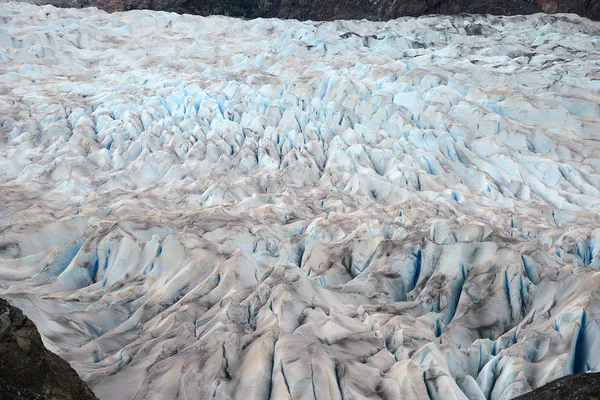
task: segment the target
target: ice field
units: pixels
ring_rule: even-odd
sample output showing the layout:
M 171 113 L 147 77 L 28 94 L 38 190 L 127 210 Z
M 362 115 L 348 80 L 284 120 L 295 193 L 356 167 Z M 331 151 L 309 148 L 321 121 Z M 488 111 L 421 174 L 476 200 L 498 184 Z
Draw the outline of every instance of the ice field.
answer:
M 74 10 L 0 2 L 0 295 L 22 309 L 37 325 L 48 348 L 68 360 L 101 400 L 182 399 L 511 399 L 564 375 L 600 369 L 600 23 L 570 15 L 422 17 L 380 22 L 354 21 L 314 22 L 193 16 L 147 11 L 108 14 L 93 8 Z

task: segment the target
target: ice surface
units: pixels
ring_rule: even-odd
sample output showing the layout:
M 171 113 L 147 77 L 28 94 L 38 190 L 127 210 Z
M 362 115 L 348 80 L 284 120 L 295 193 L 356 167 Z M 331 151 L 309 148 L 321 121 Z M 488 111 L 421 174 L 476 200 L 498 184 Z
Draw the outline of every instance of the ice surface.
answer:
M 194 16 L 145 11 L 109 14 L 92 8 L 76 10 L 15 3 L 0 3 L 0 293 L 34 319 L 49 348 L 68 360 L 101 399 L 381 399 L 509 399 L 568 373 L 600 370 L 599 318 L 600 306 L 600 24 L 571 15 L 512 17 L 426 17 L 374 23 L 363 21 L 309 22 Z

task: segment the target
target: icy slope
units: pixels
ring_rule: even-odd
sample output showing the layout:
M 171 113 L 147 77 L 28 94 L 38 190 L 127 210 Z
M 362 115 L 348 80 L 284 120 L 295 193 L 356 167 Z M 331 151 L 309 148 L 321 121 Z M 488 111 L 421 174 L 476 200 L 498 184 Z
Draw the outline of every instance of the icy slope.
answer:
M 377 23 L 341 21 L 328 23 L 195 17 L 139 11 L 109 15 L 94 9 L 72 10 L 2 2 L 0 12 L 0 295 L 19 307 L 36 323 L 48 347 L 68 360 L 101 399 L 379 399 L 509 399 L 569 373 L 600 370 L 600 255 L 600 25 L 571 15 L 516 17 L 428 17 Z

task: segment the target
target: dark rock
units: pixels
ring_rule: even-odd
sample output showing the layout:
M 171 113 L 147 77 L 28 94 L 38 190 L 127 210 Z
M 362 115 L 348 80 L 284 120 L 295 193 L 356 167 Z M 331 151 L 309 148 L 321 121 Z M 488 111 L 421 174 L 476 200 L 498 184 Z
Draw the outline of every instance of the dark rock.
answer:
M 45 348 L 35 325 L 19 309 L 12 306 L 5 300 L 0 298 L 0 400 L 93 400 L 97 398 L 67 362 Z
M 60 7 L 80 7 L 93 6 L 109 12 L 126 11 L 134 9 L 146 9 L 203 15 L 223 15 L 246 18 L 277 18 L 321 21 L 325 20 L 348 19 L 388 20 L 404 16 L 419 16 L 429 14 L 441 14 L 452 15 L 468 13 L 473 14 L 516 15 L 538 13 L 573 13 L 596 20 L 600 20 L 600 0 L 502 0 L 331 0 L 327 1 L 317 0 L 22 0 L 36 4 L 50 4 Z
M 559 2 L 555 0 L 331 0 L 327 1 L 317 0 L 35 0 L 33 1 L 76 2 L 89 2 L 89 6 L 94 6 L 110 12 L 134 9 L 148 9 L 205 15 L 219 14 L 247 18 L 268 17 L 281 18 L 292 18 L 302 20 L 364 19 L 373 20 L 387 20 L 405 16 L 418 16 L 428 14 L 459 14 L 464 13 L 506 15 L 528 14 L 541 12 L 552 13 L 575 13 L 593 19 L 600 19 L 600 0 L 569 0 Z
M 588 373 L 584 374 L 570 375 L 553 381 L 531 392 L 513 399 L 515 400 L 558 400 L 562 399 L 577 400 L 600 400 L 600 373 Z

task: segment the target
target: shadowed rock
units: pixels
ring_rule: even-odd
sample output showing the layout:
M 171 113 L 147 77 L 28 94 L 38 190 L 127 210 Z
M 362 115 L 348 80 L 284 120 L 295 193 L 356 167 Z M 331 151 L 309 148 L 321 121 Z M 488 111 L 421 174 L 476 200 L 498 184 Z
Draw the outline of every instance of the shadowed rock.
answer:
M 569 0 L 558 2 L 554 0 L 435 0 L 431 1 L 419 0 L 400 1 L 396 0 L 373 1 L 367 0 L 333 0 L 324 2 L 319 0 L 29 0 L 29 2 L 40 5 L 51 4 L 60 7 L 80 7 L 91 6 L 111 12 L 124 11 L 135 9 L 146 9 L 204 15 L 223 15 L 247 18 L 275 18 L 309 20 L 359 19 L 378 20 L 387 20 L 405 16 L 419 16 L 429 14 L 444 14 L 453 15 L 465 13 L 476 14 L 513 15 L 541 13 L 573 13 L 596 20 L 600 19 L 600 1 Z
M 67 362 L 45 348 L 35 325 L 17 308 L 13 307 L 5 300 L 0 298 L 0 400 L 67 400 L 76 399 L 81 400 L 96 399 L 96 397 Z
M 515 400 L 553 400 L 558 399 L 581 400 L 596 400 L 600 399 L 600 373 L 590 373 L 584 374 L 570 375 L 553 381 L 531 392 L 513 399 Z

